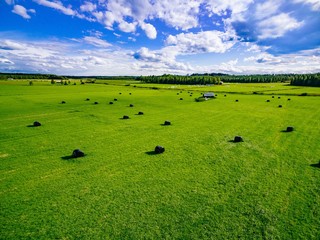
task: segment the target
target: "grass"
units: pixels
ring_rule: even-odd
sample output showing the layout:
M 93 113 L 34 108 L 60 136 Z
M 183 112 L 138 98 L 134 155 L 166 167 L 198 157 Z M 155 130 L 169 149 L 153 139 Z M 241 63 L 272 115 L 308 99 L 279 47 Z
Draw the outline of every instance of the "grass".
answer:
M 1 239 L 235 239 L 318 239 L 320 219 L 320 169 L 317 164 L 320 159 L 319 139 L 320 99 L 315 96 L 302 97 L 290 95 L 291 101 L 283 94 L 280 99 L 265 95 L 251 95 L 247 93 L 261 90 L 261 85 L 231 85 L 232 92 L 247 92 L 246 94 L 219 94 L 216 99 L 197 103 L 193 99 L 201 94 L 190 86 L 178 96 L 176 91 L 163 88 L 156 90 L 146 88 L 109 84 L 93 84 L 62 86 L 52 86 L 47 82 L 34 82 L 33 87 L 22 81 L 15 84 L 0 83 L 1 109 L 0 113 L 1 207 Z M 85 158 L 67 159 L 77 147 L 86 153 Z M 158 155 L 151 154 L 157 144 L 165 146 L 165 153 Z M 293 93 L 299 95 L 300 91 L 320 93 L 320 88 L 300 88 Z M 235 144 L 230 141 L 237 135 L 244 137 L 244 142 Z M 287 89 L 282 85 L 276 85 L 273 90 L 285 93 Z M 26 127 L 37 120 L 43 124 L 40 128 Z M 282 131 L 288 126 L 295 126 L 295 131 L 288 133 Z M 171 126 L 162 126 L 165 120 L 171 121 Z M 119 99 L 112 106 L 108 103 L 115 98 Z M 121 119 L 124 114 L 131 118 L 127 120 Z M 216 92 L 214 86 L 205 88 Z M 195 96 L 190 97 L 188 91 L 193 91 Z M 60 104 L 63 99 L 67 104 Z M 280 103 L 284 108 L 277 108 Z M 137 115 L 140 110 L 144 115 Z

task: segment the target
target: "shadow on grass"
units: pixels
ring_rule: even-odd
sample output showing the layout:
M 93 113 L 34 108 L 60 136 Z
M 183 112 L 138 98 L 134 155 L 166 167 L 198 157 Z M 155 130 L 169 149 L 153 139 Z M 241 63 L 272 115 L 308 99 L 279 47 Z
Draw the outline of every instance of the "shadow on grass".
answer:
M 311 168 L 312 167 L 320 168 L 320 162 L 316 164 L 310 164 Z
M 28 125 L 26 126 L 30 128 L 36 128 L 41 126 Z
M 282 130 L 281 131 L 281 132 L 285 133 L 289 133 L 294 131 Z
M 67 156 L 60 157 L 62 158 L 60 159 L 66 160 L 75 159 L 73 156 L 69 155 Z
M 147 155 L 156 155 L 158 154 L 154 151 L 149 151 L 145 152 Z
M 228 142 L 233 143 L 240 143 L 244 142 L 242 139 L 242 141 L 228 140 Z

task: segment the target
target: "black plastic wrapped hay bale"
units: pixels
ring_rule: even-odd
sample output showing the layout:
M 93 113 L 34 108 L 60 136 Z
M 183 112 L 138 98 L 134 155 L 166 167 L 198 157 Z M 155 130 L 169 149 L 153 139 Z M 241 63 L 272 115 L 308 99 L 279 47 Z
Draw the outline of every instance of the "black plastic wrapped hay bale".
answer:
M 286 100 L 290 101 L 292 99 L 289 98 Z
M 274 96 L 271 97 L 274 98 Z
M 88 99 L 87 97 L 86 101 L 90 101 L 89 97 Z
M 165 150 L 165 148 L 161 146 L 157 145 L 159 146 L 156 146 L 154 151 L 155 151 L 156 154 L 160 154 L 164 152 Z
M 94 102 L 95 105 L 99 104 L 97 103 L 99 102 Z
M 125 115 L 124 114 L 123 119 L 129 119 L 129 116 Z
M 72 154 L 72 156 L 73 158 L 84 157 L 85 153 L 84 155 L 84 151 L 83 153 L 80 149 L 75 149 Z
M 171 122 L 170 121 L 166 121 L 165 120 L 164 125 L 171 125 Z
M 37 121 L 36 120 L 33 124 L 34 127 L 38 127 L 41 126 L 41 123 Z
M 61 104 L 65 104 L 66 102 L 65 101 L 61 101 Z
M 282 105 L 277 106 L 280 108 L 282 108 Z
M 119 96 L 120 95 L 123 93 L 119 92 Z
M 227 95 L 224 95 L 225 98 Z
M 178 99 L 181 100 L 183 100 L 183 98 Z
M 234 101 L 236 102 L 240 101 L 238 100 L 238 99 Z
M 134 105 L 132 104 L 129 105 L 130 107 L 134 107 Z
M 235 136 L 233 142 L 243 142 L 243 138 L 240 136 Z
M 290 132 L 294 131 L 294 127 L 290 126 L 288 126 L 286 130 L 286 132 Z
M 132 93 L 129 93 L 129 95 L 132 95 Z
M 279 95 L 278 99 L 282 98 L 280 97 Z
M 114 101 L 117 101 L 116 97 L 115 99 L 114 97 Z
M 108 103 L 111 105 L 114 103 L 112 101 Z
M 144 113 L 140 111 L 139 113 L 138 111 L 138 115 L 144 115 Z
M 266 102 L 270 102 L 270 100 L 266 100 Z

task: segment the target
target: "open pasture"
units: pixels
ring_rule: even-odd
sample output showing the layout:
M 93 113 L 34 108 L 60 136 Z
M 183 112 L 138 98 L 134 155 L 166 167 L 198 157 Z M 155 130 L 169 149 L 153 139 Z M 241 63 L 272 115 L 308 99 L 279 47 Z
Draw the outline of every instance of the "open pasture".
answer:
M 251 84 L 247 94 L 240 94 L 243 88 L 249 88 L 244 84 L 230 85 L 230 95 L 226 85 L 216 99 L 200 102 L 194 100 L 202 90 L 183 86 L 154 89 L 136 86 L 94 84 L 59 86 L 44 82 L 34 82 L 33 87 L 22 81 L 16 83 L 0 82 L 0 159 L 1 239 L 258 239 L 319 239 L 320 233 L 320 146 L 320 96 L 297 96 L 303 92 L 320 94 L 320 88 L 301 88 L 296 92 L 289 86 L 275 84 L 281 95 L 272 95 L 248 94 L 252 91 L 259 91 L 262 85 Z M 81 149 L 87 156 L 80 158 L 69 158 L 74 149 Z M 165 147 L 165 153 L 155 155 L 154 148 L 158 145 Z M 231 141 L 238 135 L 245 141 L 238 143 Z M 31 127 L 35 120 L 43 124 L 39 127 Z M 293 132 L 285 132 L 288 126 L 294 126 Z M 202 88 L 215 92 L 216 87 Z M 286 96 L 287 87 L 291 89 L 290 95 Z M 164 121 L 170 121 L 171 125 L 164 125 Z M 130 119 L 122 119 L 125 114 Z

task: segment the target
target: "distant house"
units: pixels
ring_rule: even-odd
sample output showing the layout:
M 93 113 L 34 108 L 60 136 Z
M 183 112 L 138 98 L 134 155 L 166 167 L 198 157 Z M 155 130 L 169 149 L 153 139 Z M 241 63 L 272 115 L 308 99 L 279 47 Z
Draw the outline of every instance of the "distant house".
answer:
M 205 98 L 214 98 L 215 96 L 215 94 L 211 92 L 206 92 L 208 93 L 204 93 L 203 96 Z

